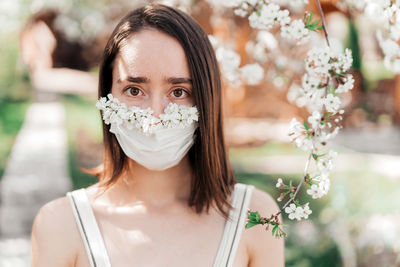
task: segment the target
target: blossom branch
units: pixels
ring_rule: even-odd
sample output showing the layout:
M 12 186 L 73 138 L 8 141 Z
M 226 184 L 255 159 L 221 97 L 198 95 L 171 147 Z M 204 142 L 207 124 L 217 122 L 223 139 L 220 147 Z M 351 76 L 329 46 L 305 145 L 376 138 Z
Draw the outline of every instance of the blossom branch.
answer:
M 330 45 L 323 12 L 319 0 L 316 0 L 322 23 L 322 27 L 318 26 L 318 21 L 312 21 L 313 12 L 305 16 L 304 21 L 294 21 L 289 25 L 290 19 L 281 18 L 289 12 L 279 11 L 271 4 L 266 4 L 266 8 L 259 5 L 249 18 L 251 26 L 258 28 L 270 28 L 271 24 L 265 23 L 272 20 L 266 20 L 260 14 L 265 13 L 267 9 L 271 9 L 270 14 L 264 15 L 266 17 L 274 15 L 281 25 L 282 35 L 294 39 L 308 37 L 308 30 L 315 30 L 323 29 L 328 47 L 321 49 L 312 49 L 308 54 L 309 58 L 305 60 L 307 73 L 303 77 L 304 94 L 308 99 L 312 99 L 318 107 L 307 120 L 311 126 L 305 121 L 301 124 L 293 118 L 289 135 L 299 134 L 294 138 L 297 146 L 309 152 L 303 176 L 297 187 L 293 186 L 291 180 L 289 185 L 285 185 L 280 177 L 276 186 L 283 191 L 277 200 L 281 201 L 289 194 L 289 198 L 279 211 L 267 218 L 261 217 L 257 211 L 249 211 L 246 229 L 258 224 L 265 224 L 273 226 L 272 234 L 279 238 L 287 235 L 280 227 L 278 216 L 284 211 L 289 214 L 289 219 L 307 219 L 312 212 L 309 208 L 308 203 L 301 205 L 296 197 L 300 189 L 305 182 L 312 187 L 306 192 L 314 198 L 319 198 L 328 193 L 330 185 L 328 176 L 332 168 L 332 159 L 336 156 L 337 152 L 329 151 L 328 156 L 323 158 L 327 153 L 318 155 L 317 142 L 326 145 L 326 140 L 337 134 L 340 127 L 336 127 L 333 131 L 326 133 L 332 128 L 332 118 L 336 125 L 342 119 L 341 115 L 334 117 L 337 113 L 341 103 L 338 94 L 352 89 L 354 81 L 351 75 L 346 75 L 345 71 L 352 65 L 351 53 L 347 48 L 345 55 L 335 55 L 330 50 Z M 318 172 L 310 175 L 308 169 L 313 158 L 317 165 Z M 334 83 L 332 87 L 330 84 L 331 78 Z M 340 110 L 338 114 L 343 114 L 344 110 Z M 303 26 L 304 31 L 298 28 Z M 302 40 L 296 43 L 301 44 Z M 298 32 L 302 32 L 299 37 Z
M 322 26 L 324 31 L 326 41 L 328 46 L 330 47 L 330 43 L 329 41 L 328 34 L 325 21 L 325 17 L 322 9 L 321 4 L 319 0 L 316 0 L 316 2 L 318 7 L 319 13 L 321 17 Z

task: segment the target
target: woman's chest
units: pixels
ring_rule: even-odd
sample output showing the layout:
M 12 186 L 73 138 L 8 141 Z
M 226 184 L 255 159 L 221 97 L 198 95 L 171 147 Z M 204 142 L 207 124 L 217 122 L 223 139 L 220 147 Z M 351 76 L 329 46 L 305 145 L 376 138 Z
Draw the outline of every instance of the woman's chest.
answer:
M 217 214 L 205 216 L 172 216 L 159 218 L 158 216 L 136 216 L 129 219 L 126 215 L 124 219 L 116 217 L 108 218 L 98 215 L 99 228 L 102 234 L 110 262 L 112 267 L 159 266 L 189 266 L 198 267 L 212 266 L 217 255 L 225 225 L 225 219 Z M 248 258 L 245 242 L 241 240 L 235 255 L 231 255 L 234 259 L 234 266 L 241 267 L 247 266 Z M 80 249 L 77 258 L 76 267 L 83 267 L 90 266 L 87 253 L 85 249 Z

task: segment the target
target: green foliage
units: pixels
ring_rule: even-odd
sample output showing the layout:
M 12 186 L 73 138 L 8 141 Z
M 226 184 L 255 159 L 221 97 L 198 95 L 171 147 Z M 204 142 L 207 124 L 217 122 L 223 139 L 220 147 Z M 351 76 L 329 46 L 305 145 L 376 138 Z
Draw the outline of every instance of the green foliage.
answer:
M 23 67 L 22 63 L 20 62 L 19 53 L 18 41 L 17 36 L 13 35 L 0 35 L 0 100 L 7 101 L 26 101 L 32 98 L 32 88 L 31 88 L 29 75 L 27 69 Z
M 305 120 L 303 123 L 304 127 L 307 131 L 309 130 L 309 126 Z
M 95 106 L 95 99 L 88 99 L 73 95 L 64 95 L 62 101 L 66 109 L 66 126 L 68 137 L 68 145 L 69 165 L 70 175 L 72 180 L 73 188 L 76 189 L 89 186 L 97 182 L 97 178 L 82 172 L 78 167 L 90 168 L 94 167 L 101 162 L 93 162 L 89 165 L 85 165 L 79 161 L 78 155 L 82 152 L 83 147 L 79 147 L 78 140 L 79 135 L 82 131 L 88 134 L 92 142 L 100 144 L 102 140 L 101 129 L 101 120 L 98 111 Z M 102 154 L 101 150 L 97 153 Z
M 361 58 L 361 53 L 359 43 L 359 37 L 358 31 L 354 22 L 355 21 L 349 20 L 348 27 L 348 37 L 346 43 L 346 48 L 348 48 L 352 50 L 353 63 L 351 69 L 357 70 L 361 70 L 362 59 Z
M 10 102 L 0 101 L 0 158 L 0 180 L 3 175 L 5 167 L 6 167 L 7 159 L 10 153 L 15 140 L 15 138 L 23 123 L 26 111 L 30 103 L 29 101 L 19 102 Z
M 250 212 L 248 215 L 248 221 L 245 227 L 246 229 L 247 227 L 247 229 L 259 224 L 263 224 L 260 221 L 261 218 L 259 213 L 258 212 L 258 211 L 254 212 Z
M 307 15 L 304 19 L 304 23 L 305 27 L 306 28 L 310 30 L 315 31 L 322 29 L 323 29 L 323 26 L 318 26 L 319 22 L 320 22 L 319 20 L 313 21 L 312 20 L 313 16 L 313 12 L 311 11 L 308 16 Z

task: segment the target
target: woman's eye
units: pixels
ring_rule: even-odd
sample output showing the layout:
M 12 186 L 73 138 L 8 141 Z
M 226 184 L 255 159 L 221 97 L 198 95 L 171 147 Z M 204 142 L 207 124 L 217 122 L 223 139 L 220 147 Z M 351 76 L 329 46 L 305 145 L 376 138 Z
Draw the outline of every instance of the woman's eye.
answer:
M 176 89 L 172 91 L 173 96 L 178 98 L 182 97 L 182 96 L 187 94 L 187 92 L 183 89 Z
M 129 91 L 129 93 L 133 96 L 139 96 L 139 95 L 141 92 L 141 90 L 135 87 L 129 87 L 127 91 Z

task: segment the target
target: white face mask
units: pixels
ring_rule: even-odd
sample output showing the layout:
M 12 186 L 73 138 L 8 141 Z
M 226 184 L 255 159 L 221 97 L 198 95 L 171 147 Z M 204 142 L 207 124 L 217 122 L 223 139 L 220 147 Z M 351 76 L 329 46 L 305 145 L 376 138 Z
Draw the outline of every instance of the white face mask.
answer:
M 111 124 L 110 132 L 114 133 L 122 149 L 127 156 L 150 170 L 156 170 L 161 171 L 177 165 L 187 153 L 193 144 L 195 137 L 194 133 L 198 126 L 198 112 L 196 107 L 191 107 L 170 103 L 158 119 L 152 115 L 153 111 L 150 108 L 144 109 L 134 106 L 128 107 L 110 94 L 108 95 L 109 101 L 104 97 L 99 100 L 96 105 L 102 112 L 104 120 L 106 124 Z

